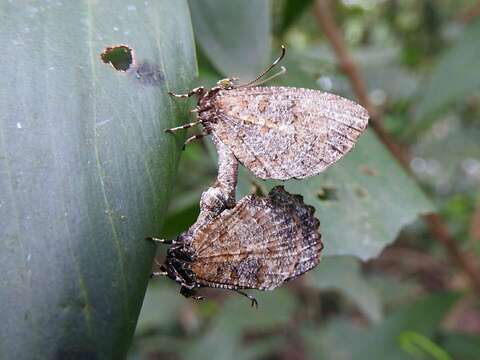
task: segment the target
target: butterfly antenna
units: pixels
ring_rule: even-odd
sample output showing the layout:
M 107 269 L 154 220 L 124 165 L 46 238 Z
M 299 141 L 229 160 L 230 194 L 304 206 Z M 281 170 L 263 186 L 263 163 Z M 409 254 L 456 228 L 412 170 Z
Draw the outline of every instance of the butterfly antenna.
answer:
M 268 82 L 277 77 L 284 74 L 286 72 L 286 68 L 283 66 L 281 66 L 281 70 L 280 70 L 276 73 L 271 76 L 267 77 L 269 78 L 264 79 L 259 82 L 255 84 L 257 86 L 265 83 Z
M 272 69 L 284 58 L 286 51 L 285 45 L 281 45 L 281 51 L 282 51 L 280 55 L 277 59 L 275 59 L 273 63 L 261 73 L 253 80 L 245 84 L 238 86 L 236 86 L 237 88 L 242 87 L 246 87 L 251 85 L 255 83 L 265 75 Z M 286 70 L 281 70 L 278 74 L 274 75 L 277 76 L 284 73 L 285 71 Z M 286 68 L 281 68 L 284 69 Z

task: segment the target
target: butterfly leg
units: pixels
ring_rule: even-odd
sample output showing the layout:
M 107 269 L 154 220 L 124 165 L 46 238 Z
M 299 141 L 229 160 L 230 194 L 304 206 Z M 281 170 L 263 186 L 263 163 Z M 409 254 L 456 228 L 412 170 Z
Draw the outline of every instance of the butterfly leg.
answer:
M 165 244 L 169 245 L 172 244 L 172 240 L 163 239 L 154 237 L 147 237 L 146 240 Z
M 203 296 L 196 295 L 196 293 L 194 289 L 190 289 L 184 286 L 182 286 L 180 290 L 180 293 L 187 298 L 192 298 L 195 300 L 203 300 L 206 298 Z
M 246 293 L 236 289 L 234 289 L 234 291 L 248 298 L 251 302 L 251 306 L 254 307 L 256 308 L 254 309 L 258 309 L 258 303 L 256 299 L 252 296 Z
M 202 86 L 203 87 L 198 87 L 193 89 L 189 92 L 185 94 L 177 94 L 170 92 L 168 92 L 169 95 L 178 98 L 188 98 L 194 95 L 198 95 L 202 94 L 205 90 L 206 89 Z
M 159 271 L 157 272 L 153 272 L 150 274 L 150 278 L 154 278 L 163 276 L 167 276 L 168 275 L 166 271 Z
M 168 276 L 168 273 L 166 268 L 163 264 L 162 266 L 155 258 L 153 259 L 156 265 L 159 266 L 159 271 L 154 271 L 150 274 L 150 278 L 154 278 L 164 276 Z
M 187 123 L 177 127 L 169 128 L 164 130 L 165 132 L 172 133 L 179 130 L 186 129 L 190 128 L 201 123 L 201 121 L 194 121 L 196 122 Z
M 190 137 L 185 141 L 183 145 L 182 150 L 185 150 L 186 146 L 187 145 L 191 142 L 195 140 L 199 139 L 207 135 L 209 135 L 205 133 L 200 133 L 202 134 L 197 134 Z

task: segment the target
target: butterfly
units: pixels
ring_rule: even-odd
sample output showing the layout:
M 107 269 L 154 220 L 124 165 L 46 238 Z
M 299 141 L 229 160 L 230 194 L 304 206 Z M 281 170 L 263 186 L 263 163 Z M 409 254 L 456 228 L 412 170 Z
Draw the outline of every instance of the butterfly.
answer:
M 192 232 L 188 231 L 181 235 L 175 241 L 168 241 L 156 238 L 149 239 L 170 244 L 165 261 L 160 267 L 160 271 L 152 274 L 154 276 L 167 276 L 181 285 L 180 293 L 187 297 L 202 299 L 203 297 L 196 295 L 196 289 L 202 287 L 222 288 L 236 291 L 252 300 L 252 306 L 257 305 L 256 299 L 240 290 L 243 289 L 271 290 L 315 267 L 320 262 L 320 255 L 323 248 L 319 231 L 320 221 L 314 217 L 314 208 L 304 204 L 302 196 L 289 194 L 281 185 L 271 190 L 267 196 L 249 195 L 243 198 L 231 209 L 227 209 Z
M 195 95 L 198 99 L 197 107 L 193 111 L 197 113 L 197 121 L 173 128 L 164 131 L 171 132 L 201 124 L 204 130 L 203 134 L 191 136 L 185 144 L 206 135 L 214 136 L 214 142 L 221 142 L 232 152 L 238 161 L 260 178 L 281 180 L 305 178 L 320 173 L 336 162 L 352 149 L 360 136 L 367 128 L 369 114 L 362 106 L 348 99 L 332 94 L 316 90 L 288 87 L 259 87 L 259 80 L 281 61 L 285 54 L 286 48 L 282 45 L 282 53 L 273 63 L 254 80 L 246 84 L 238 85 L 238 78 L 230 78 L 219 80 L 216 86 L 208 90 L 203 87 L 196 88 L 186 94 L 169 94 L 179 98 L 187 98 Z M 265 82 L 286 71 L 283 66 L 280 72 L 261 82 Z

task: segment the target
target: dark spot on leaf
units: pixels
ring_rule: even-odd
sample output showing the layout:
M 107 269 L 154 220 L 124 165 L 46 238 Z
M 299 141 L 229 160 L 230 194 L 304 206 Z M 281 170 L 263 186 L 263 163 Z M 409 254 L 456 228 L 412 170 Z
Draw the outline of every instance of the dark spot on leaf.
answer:
M 322 187 L 317 193 L 317 198 L 322 201 L 338 201 L 338 199 L 337 188 L 333 187 Z
M 377 170 L 372 168 L 367 165 L 361 165 L 360 167 L 360 171 L 366 175 L 371 176 L 378 176 L 379 174 Z
M 146 85 L 158 86 L 163 82 L 165 78 L 158 65 L 144 62 L 137 66 L 134 73 L 136 78 L 143 84 Z
M 368 195 L 368 191 L 364 188 L 360 187 L 356 187 L 354 190 L 355 195 L 360 198 L 366 198 Z
M 133 53 L 132 49 L 125 45 L 117 45 L 119 46 L 108 47 L 101 53 L 100 57 L 104 63 L 112 65 L 115 69 L 119 71 L 126 72 L 130 67 L 134 61 Z

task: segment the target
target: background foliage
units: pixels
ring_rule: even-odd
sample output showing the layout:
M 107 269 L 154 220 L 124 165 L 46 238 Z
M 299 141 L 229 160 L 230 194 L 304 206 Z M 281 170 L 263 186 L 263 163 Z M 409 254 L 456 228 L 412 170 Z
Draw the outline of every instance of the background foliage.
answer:
M 250 292 L 259 299 L 260 309 L 255 313 L 243 298 L 220 291 L 205 291 L 209 300 L 197 304 L 176 295 L 177 286 L 170 281 L 155 281 L 149 286 L 137 329 L 131 358 L 217 359 L 476 359 L 480 350 L 478 301 L 462 271 L 449 261 L 449 255 L 418 217 L 430 211 L 440 211 L 460 248 L 476 258 L 479 250 L 478 187 L 480 182 L 479 109 L 479 74 L 478 21 L 467 16 L 473 1 L 373 1 L 330 1 L 336 21 L 340 24 L 347 47 L 363 76 L 370 97 L 380 113 L 387 132 L 409 153 L 411 174 L 406 173 L 371 129 L 361 139 L 354 151 L 324 174 L 307 180 L 286 182 L 287 190 L 304 195 L 306 202 L 315 206 L 326 245 L 324 260 L 314 271 L 284 287 L 269 293 Z M 286 74 L 271 84 L 316 88 L 355 98 L 355 94 L 314 14 L 315 1 L 270 1 L 225 2 L 203 0 L 190 2 L 200 68 L 199 84 L 211 86 L 220 78 L 237 74 L 247 81 L 277 55 L 280 43 L 287 45 Z M 163 235 L 172 238 L 187 228 L 196 218 L 199 194 L 215 179 L 215 151 L 208 141 L 189 146 L 182 156 L 178 179 Z M 238 198 L 251 192 L 254 184 L 267 191 L 275 182 L 262 182 L 241 168 Z M 165 249 L 159 249 L 160 259 Z
M 155 248 L 142 239 L 149 234 L 173 239 L 195 222 L 199 198 L 216 176 L 216 154 L 209 139 L 191 145 L 179 156 L 185 134 L 164 134 L 163 129 L 188 121 L 191 102 L 172 101 L 166 91 L 182 92 L 193 87 L 198 64 L 197 85 L 212 86 L 219 78 L 236 75 L 247 81 L 272 61 L 282 43 L 287 46 L 286 73 L 271 84 L 315 88 L 355 99 L 358 95 L 347 67 L 338 58 L 315 10 L 327 0 L 174 0 L 101 2 L 90 0 L 78 2 L 0 1 L 0 37 L 4 45 L 0 87 L 0 256 L 0 353 L 14 359 L 46 358 L 213 359 L 477 359 L 480 352 L 480 192 L 480 71 L 480 4 L 474 0 L 330 0 L 331 18 L 338 25 L 354 66 L 358 68 L 375 112 L 387 135 L 400 146 L 408 160 L 406 170 L 385 145 L 372 125 L 353 151 L 332 168 L 317 177 L 285 183 L 288 190 L 302 195 L 317 211 L 325 244 L 324 258 L 316 269 L 272 292 L 250 291 L 260 302 L 256 312 L 245 298 L 225 291 L 206 289 L 207 301 L 197 303 L 178 294 L 178 285 L 165 278 L 147 283 Z M 135 63 L 123 74 L 101 61 L 100 54 L 106 46 L 124 44 L 134 49 Z M 241 168 L 237 198 L 259 188 L 266 191 L 276 182 L 262 182 Z M 443 228 L 435 232 L 421 219 L 432 210 L 440 214 Z M 466 277 L 464 264 L 473 264 L 473 273 Z M 166 249 L 158 247 L 157 258 L 161 261 Z

